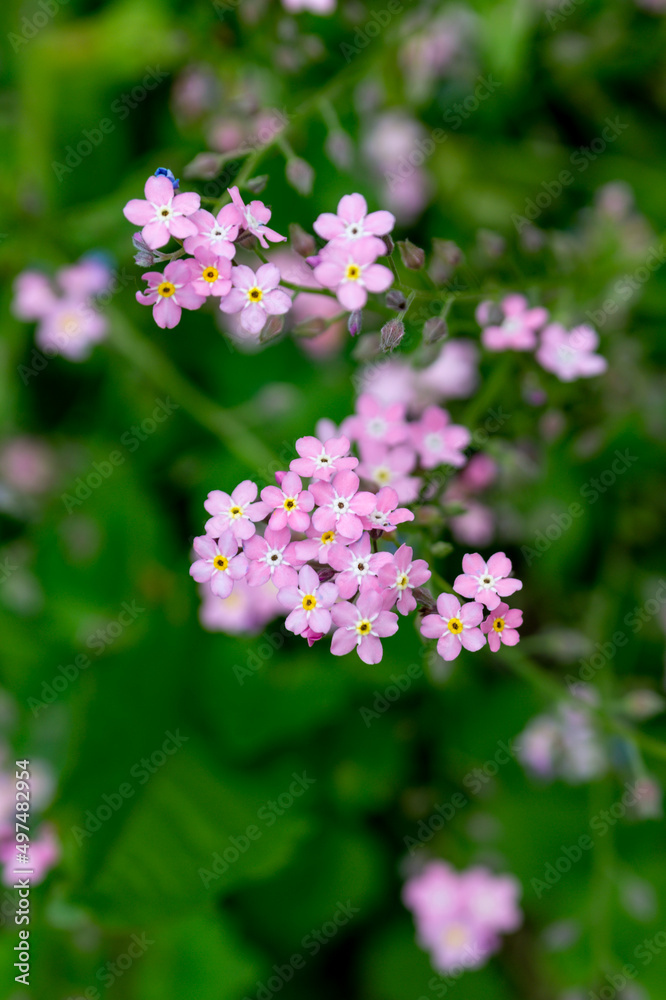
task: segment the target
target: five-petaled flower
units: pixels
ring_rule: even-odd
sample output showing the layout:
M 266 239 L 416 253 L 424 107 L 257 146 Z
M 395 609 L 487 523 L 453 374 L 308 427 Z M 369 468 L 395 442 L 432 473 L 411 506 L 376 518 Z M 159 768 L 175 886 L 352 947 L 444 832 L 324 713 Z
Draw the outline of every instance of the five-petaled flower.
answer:
M 309 511 L 314 507 L 315 500 L 311 492 L 303 489 L 301 479 L 295 472 L 288 472 L 280 477 L 280 486 L 271 485 L 264 488 L 261 495 L 267 509 L 272 511 L 269 522 L 269 527 L 276 530 L 289 526 L 294 531 L 304 532 L 308 527 L 310 523 Z
M 192 289 L 199 295 L 203 297 L 213 296 L 218 297 L 227 295 L 231 289 L 231 263 L 226 257 L 216 256 L 214 252 L 205 248 L 200 248 L 195 251 L 195 259 L 192 265 Z
M 286 240 L 286 237 L 279 234 L 266 225 L 271 217 L 271 210 L 259 200 L 252 201 L 246 206 L 237 187 L 233 186 L 228 189 L 233 205 L 237 210 L 242 220 L 243 227 L 257 238 L 264 249 L 268 248 L 268 239 L 272 242 L 280 242 Z
M 261 332 L 269 315 L 280 315 L 286 313 L 291 305 L 291 298 L 283 288 L 279 288 L 280 272 L 275 264 L 264 264 L 258 268 L 256 275 L 247 265 L 239 265 L 233 268 L 232 273 L 233 288 L 220 303 L 220 308 L 224 313 L 233 314 L 240 313 L 240 326 L 249 333 L 256 334 Z
M 363 308 L 367 302 L 368 292 L 382 292 L 387 290 L 393 282 L 393 274 L 390 269 L 375 262 L 378 255 L 376 245 L 379 241 L 374 237 L 364 237 L 353 243 L 330 243 L 324 248 L 320 257 L 321 262 L 315 267 L 314 274 L 320 284 L 335 291 L 338 300 L 344 308 L 351 311 Z
M 328 561 L 330 566 L 337 571 L 336 582 L 340 597 L 346 600 L 354 596 L 363 586 L 367 586 L 370 581 L 375 580 L 382 567 L 391 562 L 392 558 L 391 554 L 386 552 L 371 554 L 371 541 L 368 534 L 364 533 L 359 540 L 348 546 L 337 544 L 332 546 Z
M 437 651 L 445 661 L 456 659 L 463 647 L 471 651 L 477 651 L 485 644 L 486 640 L 479 627 L 483 617 L 483 605 L 476 602 L 470 602 L 462 605 L 453 594 L 440 594 L 437 600 L 437 614 L 426 615 L 421 624 L 421 633 L 428 638 L 437 638 Z
M 356 193 L 342 196 L 338 204 L 337 213 L 321 213 L 313 225 L 314 231 L 324 239 L 338 243 L 349 243 L 368 236 L 380 237 L 389 233 L 395 225 L 395 218 L 390 212 L 383 210 L 368 214 L 366 200 L 362 195 Z M 379 240 L 376 256 L 386 252 L 384 242 Z
M 517 645 L 521 637 L 516 629 L 523 624 L 523 615 L 521 610 L 515 609 L 510 609 L 506 603 L 500 603 L 487 617 L 480 626 L 483 633 L 487 634 L 489 647 L 494 652 L 498 651 L 502 643 L 511 646 Z
M 313 514 L 313 526 L 319 531 L 335 530 L 353 542 L 360 537 L 364 530 L 360 516 L 369 514 L 375 508 L 375 496 L 368 492 L 358 492 L 359 477 L 353 471 L 342 471 L 337 474 L 331 483 L 318 481 L 311 484 L 310 491 L 319 507 Z
M 383 653 L 381 638 L 393 635 L 398 629 L 398 618 L 396 614 L 383 609 L 382 595 L 375 590 L 369 589 L 361 592 L 355 604 L 346 601 L 336 604 L 331 611 L 334 624 L 338 627 L 332 638 L 331 651 L 333 655 L 344 655 L 356 648 L 359 656 L 365 663 L 374 664 L 381 661 Z
M 193 192 L 176 194 L 172 182 L 164 175 L 148 177 L 144 190 L 146 199 L 132 199 L 125 206 L 123 211 L 126 218 L 131 222 L 142 227 L 142 235 L 145 242 L 150 249 L 157 249 L 167 244 L 171 235 L 179 240 L 195 235 L 198 227 L 189 217 L 200 208 L 200 196 Z
M 136 299 L 140 304 L 153 306 L 153 316 L 158 326 L 168 329 L 174 328 L 180 321 L 182 309 L 196 310 L 204 303 L 204 297 L 196 292 L 192 282 L 200 267 L 192 259 L 171 261 L 165 268 L 164 273 L 156 272 L 146 272 L 142 278 L 148 282 L 148 292 L 136 291 Z
M 256 533 L 255 522 L 262 520 L 270 510 L 263 501 L 256 501 L 258 486 L 250 480 L 243 480 L 233 491 L 231 495 L 219 490 L 210 491 L 203 507 L 213 516 L 206 522 L 205 529 L 207 534 L 216 536 L 229 529 L 238 540 L 246 540 Z
M 296 449 L 300 457 L 291 461 L 290 469 L 302 476 L 307 476 L 329 481 L 334 473 L 341 471 L 354 469 L 358 463 L 358 459 L 349 455 L 350 442 L 347 437 L 330 438 L 324 442 L 313 436 L 308 436 L 297 439 L 296 444 Z
M 226 599 L 233 590 L 234 582 L 245 576 L 248 571 L 248 561 L 246 555 L 238 552 L 238 541 L 230 531 L 224 531 L 217 542 L 212 535 L 200 536 L 194 539 L 193 546 L 199 558 L 190 566 L 190 575 L 199 583 L 210 582 L 210 587 L 214 595 Z
M 187 237 L 184 241 L 183 245 L 186 252 L 193 253 L 198 249 L 205 249 L 220 257 L 233 259 L 236 250 L 234 242 L 238 234 L 239 228 L 243 223 L 243 219 L 237 208 L 233 204 L 224 206 L 215 216 L 207 210 L 200 209 L 192 214 L 188 219 L 196 225 L 197 233 Z
M 331 614 L 329 610 L 338 596 L 337 586 L 330 582 L 320 584 L 318 574 L 311 566 L 306 565 L 298 572 L 298 585 L 282 588 L 278 593 L 278 599 L 285 608 L 292 609 L 285 622 L 285 627 L 295 634 L 300 635 L 309 630 L 309 638 L 327 634 L 331 625 Z
M 271 579 L 278 588 L 295 585 L 298 579 L 296 566 L 299 569 L 303 561 L 297 558 L 296 543 L 291 541 L 291 533 L 288 527 L 278 530 L 274 530 L 267 526 L 263 537 L 256 534 L 245 543 L 244 550 L 249 560 L 248 582 L 249 586 L 259 586 Z
M 413 588 L 422 586 L 430 578 L 431 574 L 426 561 L 422 559 L 413 560 L 413 551 L 411 547 L 403 544 L 380 569 L 378 575 L 379 582 L 382 587 L 386 588 L 391 596 L 391 607 L 395 601 L 398 612 L 405 615 L 416 609 L 417 601 L 413 594 Z
M 462 560 L 463 573 L 456 577 L 453 587 L 456 592 L 467 598 L 471 598 L 482 603 L 491 611 L 500 604 L 500 599 L 511 595 L 522 588 L 522 582 L 510 576 L 512 564 L 503 552 L 496 552 L 486 563 L 479 553 L 467 553 Z

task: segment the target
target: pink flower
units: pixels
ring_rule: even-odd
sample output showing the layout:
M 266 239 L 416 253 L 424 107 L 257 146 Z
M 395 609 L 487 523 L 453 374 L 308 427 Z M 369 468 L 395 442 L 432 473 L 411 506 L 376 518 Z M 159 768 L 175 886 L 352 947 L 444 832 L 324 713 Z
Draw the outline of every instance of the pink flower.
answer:
M 362 518 L 363 527 L 367 530 L 374 530 L 393 531 L 397 524 L 414 519 L 414 514 L 406 508 L 398 508 L 399 499 L 396 491 L 390 487 L 382 487 L 374 497 L 375 505 L 373 510 Z
M 359 477 L 353 471 L 343 471 L 336 474 L 331 484 L 319 481 L 311 484 L 310 490 L 318 506 L 313 515 L 313 527 L 319 531 L 336 530 L 352 541 L 358 540 L 363 532 L 363 526 L 359 516 L 368 514 L 375 506 L 374 496 L 366 492 L 358 492 Z
M 273 511 L 270 518 L 269 525 L 273 530 L 278 530 L 288 526 L 294 531 L 303 532 L 307 529 L 310 523 L 309 511 L 314 507 L 315 500 L 311 492 L 302 489 L 302 482 L 299 476 L 293 472 L 288 472 L 281 478 L 280 486 L 268 486 L 263 489 L 261 496 L 268 509 Z
M 289 586 L 279 590 L 278 599 L 284 607 L 292 609 L 285 622 L 286 628 L 299 636 L 308 629 L 311 633 L 324 635 L 329 631 L 331 624 L 331 614 L 328 609 L 334 604 L 338 593 L 336 585 L 329 582 L 320 584 L 318 574 L 311 566 L 305 565 L 299 572 L 297 586 Z
M 371 543 L 369 535 L 364 533 L 359 540 L 348 546 L 337 544 L 332 546 L 329 557 L 329 564 L 338 572 L 335 581 L 340 597 L 346 600 L 354 596 L 358 590 L 372 579 L 376 579 L 381 567 L 392 560 L 391 554 L 385 552 L 371 554 Z
M 284 289 L 279 288 L 280 272 L 275 264 L 264 264 L 258 268 L 256 274 L 247 265 L 240 265 L 233 268 L 232 273 L 233 288 L 220 303 L 220 309 L 226 313 L 240 313 L 240 325 L 246 331 L 252 334 L 261 333 L 269 315 L 280 315 L 286 313 L 291 305 L 291 298 Z
M 243 223 L 243 219 L 236 206 L 227 204 L 215 216 L 208 211 L 201 209 L 194 212 L 188 219 L 195 224 L 197 231 L 195 235 L 188 236 L 184 241 L 183 246 L 187 253 L 194 254 L 197 249 L 204 249 L 218 257 L 222 257 L 229 260 L 233 259 L 236 249 L 234 242 L 238 234 L 239 228 Z
M 242 224 L 246 230 L 256 236 L 263 248 L 268 248 L 267 240 L 274 242 L 285 241 L 286 237 L 279 234 L 266 226 L 271 217 L 271 210 L 260 201 L 255 199 L 247 207 L 240 196 L 238 187 L 234 186 L 228 189 L 234 205 L 242 219 Z
M 142 227 L 142 236 L 150 249 L 157 249 L 168 243 L 170 235 L 180 240 L 197 234 L 197 225 L 188 217 L 200 208 L 200 196 L 192 192 L 181 194 L 175 194 L 172 183 L 165 175 L 148 177 L 144 189 L 146 200 L 132 199 L 126 205 L 123 211 L 126 218 L 131 222 Z
M 453 587 L 455 591 L 465 597 L 479 601 L 492 611 L 500 605 L 500 598 L 509 596 L 522 588 L 522 582 L 509 576 L 513 565 L 503 552 L 496 552 L 486 563 L 479 553 L 467 553 L 463 558 L 462 565 L 464 572 L 456 577 Z
M 337 0 L 282 0 L 284 8 L 291 13 L 298 13 L 304 10 L 307 10 L 315 14 L 324 16 L 333 12 L 336 8 Z
M 256 531 L 254 523 L 263 519 L 269 512 L 268 506 L 262 501 L 255 502 L 258 491 L 257 485 L 249 480 L 243 480 L 233 491 L 231 495 L 219 490 L 210 491 L 203 507 L 213 516 L 206 522 L 205 529 L 207 534 L 217 537 L 229 529 L 237 540 L 245 540 L 253 536 Z
M 541 343 L 535 355 L 538 362 L 545 369 L 555 374 L 563 382 L 570 382 L 582 377 L 591 377 L 601 374 L 607 370 L 608 364 L 606 358 L 594 353 L 599 341 L 597 333 L 590 327 L 585 325 L 579 326 L 568 332 L 561 324 L 553 323 L 546 327 L 541 334 Z
M 213 296 L 217 297 L 225 296 L 230 292 L 232 284 L 231 279 L 231 263 L 226 257 L 216 256 L 214 252 L 203 247 L 195 250 L 195 262 L 190 262 L 192 275 L 191 282 L 191 288 L 197 294 L 204 297 Z
M 437 614 L 426 615 L 421 624 L 421 633 L 428 638 L 438 638 L 437 651 L 444 660 L 453 660 L 458 656 L 463 646 L 470 651 L 478 651 L 487 641 L 478 627 L 483 619 L 483 605 L 475 602 L 462 605 L 453 594 L 440 594 L 437 600 Z
M 28 847 L 28 864 L 24 867 L 34 873 L 27 877 L 32 886 L 43 882 L 50 870 L 58 864 L 62 853 L 60 843 L 54 826 L 49 823 L 43 823 L 36 829 Z M 4 866 L 2 880 L 6 886 L 14 886 L 19 875 L 15 874 L 15 869 L 20 872 L 22 866 L 17 861 L 16 843 L 13 829 L 9 826 L 0 844 L 0 862 Z
M 325 565 L 329 564 L 329 555 L 334 544 L 341 545 L 351 544 L 349 540 L 334 530 L 328 530 L 321 533 L 311 526 L 307 532 L 309 537 L 305 540 L 295 542 L 297 558 L 301 561 L 306 562 L 315 561 Z
M 328 244 L 321 253 L 322 260 L 315 268 L 315 277 L 325 287 L 335 290 L 339 302 L 347 310 L 357 310 L 365 307 L 368 292 L 382 292 L 387 290 L 393 282 L 393 274 L 388 267 L 374 263 L 378 255 L 377 246 L 378 240 L 373 237 L 365 237 L 353 243 Z
M 436 360 L 426 368 L 414 373 L 415 381 L 415 399 L 423 401 L 418 408 L 421 409 L 424 403 L 452 398 L 466 398 L 472 395 L 479 380 L 478 371 L 479 351 L 476 344 L 470 340 L 462 339 L 452 339 L 445 342 Z
M 42 350 L 58 353 L 72 361 L 80 361 L 88 357 L 92 345 L 104 339 L 108 328 L 107 319 L 88 303 L 79 299 L 62 298 L 57 300 L 55 305 L 42 319 L 36 331 L 36 342 Z
M 349 455 L 350 441 L 345 437 L 331 438 L 323 443 L 316 437 L 308 436 L 297 439 L 296 449 L 300 457 L 291 461 L 289 469 L 301 475 L 328 481 L 334 473 L 355 468 L 358 464 L 358 459 Z
M 338 243 L 349 243 L 368 236 L 378 237 L 388 234 L 395 226 L 395 218 L 389 211 L 379 211 L 368 214 L 366 200 L 361 194 L 344 195 L 338 203 L 337 215 L 330 213 L 321 213 L 313 225 L 314 231 L 324 239 Z M 378 248 L 376 256 L 386 253 L 386 248 L 382 240 Z
M 86 299 L 92 296 L 99 295 L 108 289 L 112 276 L 109 266 L 103 261 L 94 256 L 86 256 L 73 264 L 60 268 L 56 274 L 56 281 L 67 297 Z
M 362 461 L 357 470 L 363 479 L 373 483 L 378 487 L 391 486 L 401 503 L 412 503 L 418 496 L 421 485 L 420 478 L 409 475 L 416 465 L 416 454 L 412 446 L 404 445 L 391 448 L 375 443 L 362 446 Z
M 455 486 L 460 488 L 461 495 L 466 492 L 475 493 L 485 491 L 495 480 L 498 473 L 498 466 L 494 459 L 479 451 L 471 457 L 469 461 L 456 480 Z
M 467 460 L 462 450 L 469 445 L 471 438 L 469 430 L 461 425 L 451 424 L 448 412 L 436 406 L 430 406 L 425 411 L 420 421 L 411 426 L 413 442 L 419 453 L 422 466 L 428 470 L 443 464 L 459 467 L 463 466 Z
M 200 536 L 194 539 L 193 544 L 196 553 L 200 558 L 194 562 L 190 568 L 190 574 L 199 584 L 209 581 L 212 592 L 218 597 L 225 598 L 232 592 L 235 581 L 245 576 L 248 571 L 248 560 L 244 554 L 238 554 L 238 542 L 230 531 L 222 533 L 217 543 L 211 535 Z
M 398 629 L 398 616 L 390 611 L 383 610 L 383 599 L 381 594 L 373 590 L 367 590 L 360 594 L 355 605 L 349 602 L 338 603 L 332 610 L 333 623 L 338 627 L 332 638 L 331 651 L 333 655 L 343 655 L 356 648 L 359 656 L 365 663 L 374 664 L 381 661 L 383 653 L 382 645 L 380 639 L 394 634 Z
M 25 270 L 16 277 L 13 288 L 14 294 L 11 307 L 14 315 L 18 318 L 25 321 L 33 321 L 43 318 L 55 308 L 59 300 L 55 293 L 47 276 L 39 271 Z
M 510 609 L 506 603 L 500 603 L 487 617 L 481 625 L 482 632 L 488 636 L 488 645 L 493 652 L 497 652 L 503 643 L 512 647 L 519 642 L 520 638 L 517 628 L 522 625 L 523 621 L 522 611 L 515 609 Z
M 60 463 L 54 450 L 39 438 L 28 435 L 19 435 L 3 442 L 0 446 L 0 478 L 4 484 L 20 493 L 38 495 L 46 492 L 54 486 L 57 478 L 57 470 Z
M 405 616 L 416 608 L 417 602 L 412 592 L 413 588 L 421 586 L 430 578 L 431 572 L 426 561 L 421 559 L 412 560 L 413 550 L 403 543 L 397 550 L 388 562 L 380 568 L 378 575 L 380 585 L 393 593 L 393 602 L 397 601 L 397 610 Z
M 474 501 L 465 501 L 466 509 L 463 513 L 450 517 L 450 526 L 453 536 L 461 545 L 470 546 L 484 546 L 489 545 L 495 535 L 495 515 L 493 510 L 485 505 Z
M 482 342 L 486 349 L 493 351 L 514 350 L 524 351 L 534 349 L 537 343 L 536 331 L 548 321 L 548 312 L 544 307 L 529 308 L 527 299 L 519 294 L 510 294 L 503 299 L 499 308 L 504 316 L 501 326 L 491 322 L 493 303 L 487 301 L 480 303 L 476 311 L 477 322 L 483 327 Z
M 430 953 L 434 968 L 445 974 L 461 968 L 479 968 L 500 946 L 499 933 L 513 932 L 521 925 L 522 917 L 518 904 L 520 885 L 512 876 L 495 874 L 480 865 L 459 873 L 444 861 L 430 860 L 421 872 L 408 880 L 403 891 L 403 902 L 413 913 L 416 926 L 418 943 Z
M 352 440 L 358 441 L 362 445 L 376 443 L 384 445 L 395 445 L 403 442 L 409 437 L 409 427 L 405 418 L 406 407 L 401 403 L 386 405 L 370 393 L 365 392 L 356 399 L 356 414 L 348 417 L 343 421 L 342 430 Z
M 256 534 L 244 543 L 244 551 L 249 560 L 248 585 L 257 587 L 272 579 L 277 588 L 296 585 L 298 577 L 295 567 L 300 561 L 297 557 L 295 543 L 291 543 L 291 530 L 287 527 L 276 531 L 267 526 L 263 537 Z
M 183 308 L 196 311 L 206 300 L 194 290 L 192 282 L 198 271 L 198 266 L 194 261 L 178 259 L 167 264 L 163 275 L 159 272 L 147 272 L 142 277 L 149 285 L 148 292 L 136 291 L 136 299 L 140 304 L 153 306 L 153 318 L 160 328 L 172 329 L 179 323 Z
M 220 632 L 231 634 L 256 635 L 272 620 L 283 615 L 283 610 L 277 599 L 277 590 L 271 581 L 259 587 L 250 587 L 245 576 L 237 581 L 230 596 L 224 599 L 215 596 L 207 584 L 200 587 L 202 599 L 199 615 L 202 626 L 209 631 Z M 242 678 L 251 675 L 251 668 L 235 667 L 235 673 L 240 669 L 244 671 Z

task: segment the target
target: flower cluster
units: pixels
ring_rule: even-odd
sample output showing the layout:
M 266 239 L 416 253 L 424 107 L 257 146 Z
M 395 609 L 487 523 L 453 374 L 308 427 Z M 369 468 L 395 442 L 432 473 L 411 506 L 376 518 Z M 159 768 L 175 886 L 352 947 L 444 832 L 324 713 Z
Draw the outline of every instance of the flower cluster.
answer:
M 591 377 L 604 373 L 608 367 L 606 359 L 595 353 L 599 340 L 597 333 L 588 325 L 580 325 L 568 331 L 559 323 L 548 323 L 550 313 L 543 307 L 530 308 L 526 298 L 519 294 L 511 294 L 504 297 L 499 305 L 488 301 L 481 302 L 476 311 L 476 318 L 482 329 L 481 340 L 487 350 L 495 352 L 508 350 L 521 351 L 535 351 L 535 358 L 544 369 L 555 374 L 562 382 L 570 382 L 582 377 Z
M 367 203 L 361 194 L 343 195 L 338 205 L 337 214 L 321 213 L 313 225 L 316 234 L 328 241 L 317 256 L 307 259 L 314 267 L 314 275 L 321 285 L 334 291 L 341 306 L 351 311 L 362 309 L 366 305 L 368 292 L 385 292 L 393 282 L 393 275 L 390 269 L 376 263 L 378 257 L 386 255 L 387 247 L 382 237 L 390 233 L 395 225 L 395 217 L 389 211 L 379 211 L 368 214 Z
M 46 354 L 60 354 L 72 361 L 83 361 L 89 354 L 92 346 L 106 337 L 108 324 L 106 318 L 95 306 L 96 298 L 107 293 L 111 282 L 111 272 L 105 262 L 97 257 L 82 257 L 77 263 L 60 268 L 52 281 L 42 272 L 35 270 L 25 270 L 15 279 L 12 312 L 21 320 L 38 322 L 36 342 Z
M 403 888 L 403 903 L 413 914 L 416 926 L 418 944 L 429 952 L 434 968 L 443 973 L 466 968 L 479 968 L 500 946 L 500 934 L 514 932 L 522 924 L 522 915 L 518 903 L 521 890 L 518 881 L 511 875 L 497 875 L 486 868 L 477 865 L 459 873 L 444 861 L 430 860 L 420 873 L 410 878 Z
M 312 644 L 332 632 L 331 653 L 342 655 L 355 649 L 365 662 L 376 663 L 383 657 L 381 640 L 397 632 L 399 616 L 411 614 L 418 606 L 434 612 L 433 597 L 421 588 L 432 576 L 426 560 L 414 557 L 414 548 L 394 537 L 399 526 L 414 519 L 414 513 L 402 504 L 417 500 L 423 474 L 437 465 L 461 466 L 466 460 L 462 450 L 469 440 L 467 429 L 450 423 L 446 410 L 430 406 L 417 421 L 409 421 L 401 404 L 383 405 L 371 394 L 361 394 L 355 412 L 341 427 L 296 441 L 297 456 L 288 469 L 275 474 L 275 485 L 266 486 L 259 497 L 258 485 L 246 479 L 230 493 L 213 490 L 204 503 L 209 515 L 204 534 L 193 541 L 196 558 L 189 572 L 208 592 L 225 602 L 239 587 L 250 605 L 253 588 L 268 588 L 260 602 L 265 611 L 247 616 L 249 622 L 275 613 L 276 605 L 270 603 L 270 587 L 286 615 L 286 628 Z M 519 640 L 522 612 L 511 609 L 500 600 L 520 590 L 521 582 L 511 577 L 511 562 L 500 552 L 486 563 L 478 553 L 466 555 L 454 589 L 464 597 L 474 598 L 463 606 L 454 595 L 442 594 L 437 601 L 437 611 L 422 619 L 421 631 L 426 638 L 437 638 L 437 648 L 445 660 L 455 659 L 462 647 L 476 651 L 487 643 L 496 652 L 502 643 L 514 646 Z M 229 616 L 214 616 L 211 601 L 204 617 L 223 627 Z M 361 459 L 350 452 L 354 441 Z

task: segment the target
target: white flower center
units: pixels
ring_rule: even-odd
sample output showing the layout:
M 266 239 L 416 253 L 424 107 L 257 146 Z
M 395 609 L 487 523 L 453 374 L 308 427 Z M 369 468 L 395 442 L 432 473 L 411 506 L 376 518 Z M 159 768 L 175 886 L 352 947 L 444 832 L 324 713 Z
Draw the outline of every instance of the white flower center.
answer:
M 367 432 L 373 436 L 378 437 L 382 437 L 386 431 L 387 427 L 386 421 L 380 417 L 375 417 L 368 420 L 366 428 Z
M 487 589 L 494 589 L 495 581 L 495 577 L 487 573 L 476 578 L 480 587 Z
M 351 567 L 352 571 L 357 578 L 365 576 L 369 571 L 369 565 L 363 559 L 359 559 L 353 563 Z
M 396 586 L 399 590 L 403 590 L 409 587 L 409 577 L 407 573 L 398 573 L 396 580 Z
M 429 451 L 438 452 L 442 449 L 442 439 L 440 434 L 436 432 L 431 432 L 425 436 L 424 441 L 425 446 Z
M 373 478 L 376 483 L 381 486 L 385 485 L 391 482 L 392 478 L 392 470 L 387 466 L 379 466 L 374 471 Z
M 174 213 L 170 205 L 162 205 L 157 208 L 156 213 L 156 220 L 161 222 L 165 222 L 174 215 Z
M 281 564 L 283 560 L 283 554 L 282 550 L 274 549 L 269 549 L 265 555 L 264 560 L 271 568 L 273 568 Z
M 317 468 L 328 468 L 332 466 L 333 461 L 332 457 L 322 450 L 322 451 L 315 459 L 315 463 Z
M 345 513 L 349 510 L 349 501 L 344 497 L 337 496 L 333 502 L 332 506 L 337 515 L 340 516 Z
M 360 221 L 352 222 L 346 224 L 346 234 L 348 238 L 356 239 L 362 237 L 364 234 L 363 220 Z

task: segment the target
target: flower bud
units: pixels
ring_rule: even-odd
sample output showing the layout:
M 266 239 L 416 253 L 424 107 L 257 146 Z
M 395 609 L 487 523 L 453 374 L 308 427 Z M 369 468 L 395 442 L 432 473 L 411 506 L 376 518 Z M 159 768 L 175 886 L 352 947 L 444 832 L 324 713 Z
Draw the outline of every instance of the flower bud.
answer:
M 276 338 L 282 331 L 284 323 L 284 317 L 281 315 L 273 315 L 268 318 L 267 323 L 261 332 L 259 338 L 259 343 L 265 343 Z
M 426 344 L 433 344 L 446 338 L 449 332 L 447 322 L 441 317 L 430 317 L 423 326 L 423 337 Z
M 437 238 L 432 239 L 433 250 L 437 257 L 446 264 L 453 268 L 457 267 L 463 260 L 464 256 L 462 251 L 454 241 Z
M 395 246 L 394 242 L 389 233 L 381 237 L 386 247 L 386 255 L 390 256 L 394 252 Z
M 432 545 L 430 550 L 433 555 L 440 558 L 446 557 L 448 555 L 453 551 L 453 545 L 447 542 L 441 541 L 437 541 Z
M 403 241 L 398 241 L 398 246 L 402 262 L 408 268 L 414 270 L 419 270 L 424 266 L 425 260 L 425 251 L 414 244 L 408 239 Z
M 334 165 L 340 169 L 347 169 L 353 164 L 353 145 L 351 139 L 347 133 L 341 130 L 336 130 L 329 133 L 325 142 L 325 152 Z
M 154 176 L 165 176 L 171 181 L 174 191 L 178 192 L 179 188 L 179 180 L 175 178 L 173 172 L 169 168 L 159 167 L 155 172 Z
M 397 289 L 391 289 L 386 295 L 385 301 L 388 308 L 399 310 L 404 310 L 407 304 L 407 301 L 403 293 Z
M 295 223 L 290 223 L 289 230 L 291 244 L 295 252 L 304 258 L 314 255 L 316 251 L 316 243 L 314 237 L 308 233 L 299 225 Z
M 392 351 L 399 345 L 403 338 L 405 333 L 405 328 L 403 322 L 399 319 L 392 319 L 385 324 L 381 330 L 381 349 L 385 352 Z
M 270 176 L 266 174 L 264 175 L 260 175 L 250 179 L 246 183 L 246 188 L 253 193 L 259 193 L 264 190 Z
M 134 246 L 138 251 L 134 258 L 136 264 L 140 267 L 147 267 L 153 265 L 158 258 L 156 254 L 148 247 L 143 238 L 141 232 L 132 235 L 132 241 Z
M 426 611 L 433 611 L 436 607 L 433 597 L 429 591 L 423 587 L 417 587 L 413 589 L 413 595 L 419 605 L 421 605 Z
M 353 337 L 359 334 L 362 328 L 362 310 L 356 310 L 350 313 L 348 321 L 348 330 L 351 336 Z
M 308 338 L 316 337 L 323 333 L 328 327 L 327 321 L 320 317 L 313 317 L 292 328 L 292 333 L 294 336 Z
M 502 256 L 506 248 L 506 241 L 501 235 L 490 230 L 480 229 L 477 234 L 479 246 L 486 255 L 491 258 L 497 258 Z
M 649 689 L 636 689 L 625 694 L 622 700 L 622 708 L 625 714 L 631 718 L 640 721 L 646 720 L 664 711 L 666 703 L 662 697 L 657 693 Z
M 288 160 L 286 167 L 286 176 L 289 183 L 303 196 L 310 196 L 313 188 L 315 176 L 314 170 L 306 160 L 298 157 L 294 157 Z

